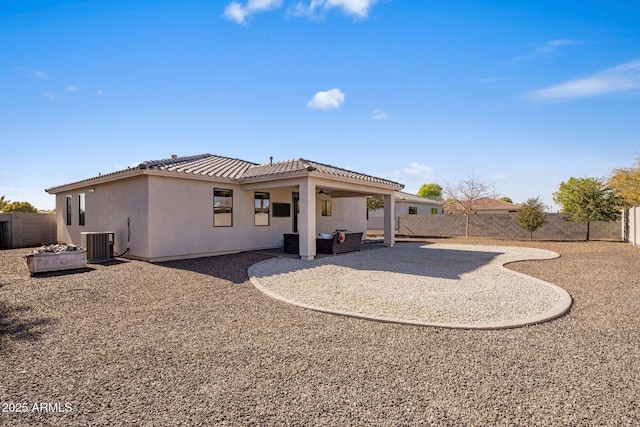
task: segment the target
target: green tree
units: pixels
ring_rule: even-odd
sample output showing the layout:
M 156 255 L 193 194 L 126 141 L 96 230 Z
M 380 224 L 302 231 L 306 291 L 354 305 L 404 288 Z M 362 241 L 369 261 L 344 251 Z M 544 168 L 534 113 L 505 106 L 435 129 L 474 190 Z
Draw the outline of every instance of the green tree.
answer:
M 36 208 L 28 202 L 21 202 L 18 201 L 14 202 L 6 203 L 2 210 L 3 212 L 8 213 L 13 212 L 36 213 L 38 212 L 37 208 Z
M 420 188 L 417 193 L 418 196 L 427 198 L 431 199 L 440 200 L 442 197 L 443 188 L 438 184 L 432 183 L 427 184 L 423 184 Z
M 370 211 L 380 209 L 384 207 L 384 200 L 383 196 L 379 195 L 377 195 L 373 196 L 367 197 L 367 211 Z
M 504 196 L 499 199 L 499 200 L 509 203 L 513 203 L 513 201 L 510 197 L 506 196 Z
M 608 184 L 616 193 L 622 201 L 622 203 L 620 207 L 627 208 L 634 206 L 640 206 L 640 160 L 637 160 L 633 167 L 627 168 L 615 169 L 608 180 Z
M 10 201 L 6 199 L 7 198 L 3 195 L 4 196 L 0 196 L 0 212 L 4 212 L 4 209 L 5 207 Z
M 554 201 L 561 206 L 561 211 L 567 219 L 574 222 L 585 223 L 587 227 L 586 234 L 586 240 L 590 240 L 590 223 L 596 221 L 612 221 L 618 219 L 620 215 L 619 206 L 621 202 L 620 198 L 616 195 L 615 191 L 606 185 L 602 179 L 592 178 L 576 178 L 572 177 L 566 182 L 562 182 L 559 187 L 558 191 L 553 194 Z
M 547 222 L 544 203 L 537 197 L 528 199 L 516 213 L 516 221 L 520 227 L 530 232 L 530 240 L 533 240 L 533 233 Z

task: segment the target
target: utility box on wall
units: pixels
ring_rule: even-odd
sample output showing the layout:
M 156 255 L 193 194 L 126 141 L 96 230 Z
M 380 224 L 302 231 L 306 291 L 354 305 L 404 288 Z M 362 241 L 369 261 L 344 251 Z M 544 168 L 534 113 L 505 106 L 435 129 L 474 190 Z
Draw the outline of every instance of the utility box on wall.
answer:
M 114 232 L 81 232 L 81 247 L 85 248 L 87 252 L 87 262 L 92 263 L 105 262 L 113 259 Z

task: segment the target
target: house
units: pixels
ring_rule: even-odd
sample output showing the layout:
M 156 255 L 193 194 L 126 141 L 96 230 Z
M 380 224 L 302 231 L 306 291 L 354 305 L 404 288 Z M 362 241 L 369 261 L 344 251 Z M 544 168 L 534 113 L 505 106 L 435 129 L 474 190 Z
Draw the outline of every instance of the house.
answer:
M 475 214 L 484 214 L 507 213 L 516 213 L 521 207 L 521 205 L 507 202 L 501 200 L 488 197 L 484 197 L 473 200 L 472 211 Z M 450 206 L 445 206 L 445 211 L 452 212 L 455 210 Z
M 400 191 L 394 191 L 395 205 L 393 220 L 397 231 L 398 226 L 397 222 L 401 215 L 413 214 L 426 215 L 440 214 L 444 213 L 443 208 L 443 201 L 426 198 Z M 379 230 L 384 228 L 384 221 L 386 217 L 383 209 L 377 209 L 368 212 L 367 226 L 368 230 Z
M 423 214 L 427 215 L 436 214 L 443 214 L 443 202 L 440 200 L 431 199 L 423 197 L 400 191 L 395 191 L 396 207 L 396 216 L 408 214 Z
M 166 159 L 142 162 L 136 167 L 50 188 L 45 191 L 56 196 L 57 241 L 80 244 L 82 232 L 115 232 L 115 253 L 123 252 L 128 247 L 127 257 L 150 261 L 160 261 L 208 256 L 252 250 L 282 247 L 284 233 L 299 233 L 300 257 L 312 260 L 316 254 L 316 233 L 345 229 L 366 232 L 366 196 L 383 195 L 387 212 L 395 212 L 394 192 L 404 187 L 395 182 L 317 162 L 301 159 L 261 164 L 209 154 L 185 157 L 172 156 Z M 385 224 L 385 245 L 394 246 L 393 220 L 390 215 Z

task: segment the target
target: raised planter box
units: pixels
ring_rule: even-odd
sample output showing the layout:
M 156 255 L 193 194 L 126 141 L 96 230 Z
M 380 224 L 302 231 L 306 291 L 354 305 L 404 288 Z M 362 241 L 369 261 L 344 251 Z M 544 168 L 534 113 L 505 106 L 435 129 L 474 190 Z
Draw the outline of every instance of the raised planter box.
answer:
M 27 255 L 27 264 L 31 273 L 34 274 L 42 272 L 46 272 L 64 270 L 87 268 L 87 254 L 85 249 L 78 249 L 80 250 L 55 253 L 39 253 Z

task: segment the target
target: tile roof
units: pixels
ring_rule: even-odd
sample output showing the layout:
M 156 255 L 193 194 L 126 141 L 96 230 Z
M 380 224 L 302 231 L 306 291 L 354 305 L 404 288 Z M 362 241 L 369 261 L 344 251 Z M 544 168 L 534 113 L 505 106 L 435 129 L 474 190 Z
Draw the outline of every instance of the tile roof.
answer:
M 305 171 L 318 173 L 342 178 L 346 178 L 373 183 L 387 185 L 403 187 L 403 185 L 396 182 L 364 174 L 333 166 L 300 158 L 298 159 L 277 162 L 270 164 L 257 165 L 248 169 L 243 175 L 242 179 L 267 177 Z
M 74 185 L 88 183 L 102 178 L 115 176 L 136 170 L 155 170 L 194 175 L 224 178 L 241 182 L 246 179 L 253 179 L 266 178 L 302 172 L 313 172 L 372 183 L 399 187 L 403 184 L 324 164 L 303 159 L 290 160 L 260 165 L 252 162 L 205 153 L 193 156 L 175 157 L 157 160 L 151 160 L 140 163 L 136 167 L 103 175 L 50 188 L 45 191 L 52 192 L 59 188 Z
M 308 171 L 313 170 L 313 167 L 302 159 L 294 159 L 296 160 L 291 160 L 276 162 L 268 164 L 256 165 L 247 170 L 243 175 L 243 178 L 265 177 L 267 176 L 282 175 L 295 172 Z
M 195 155 L 197 156 L 180 157 L 143 162 L 138 167 L 142 169 L 150 169 L 163 170 L 188 174 L 235 179 L 240 179 L 245 171 L 256 164 L 254 163 L 232 158 L 207 154 Z

